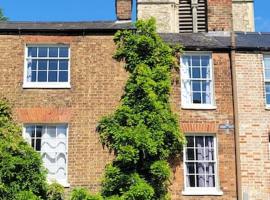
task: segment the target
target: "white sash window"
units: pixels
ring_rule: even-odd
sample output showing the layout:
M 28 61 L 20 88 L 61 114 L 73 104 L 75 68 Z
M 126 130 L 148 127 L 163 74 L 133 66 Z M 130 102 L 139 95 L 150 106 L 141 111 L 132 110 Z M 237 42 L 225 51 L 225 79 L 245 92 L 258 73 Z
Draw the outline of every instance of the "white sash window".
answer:
M 213 71 L 211 55 L 209 54 L 197 54 L 186 54 L 181 57 L 181 78 L 182 82 L 181 87 L 182 103 L 182 107 L 185 108 L 211 109 L 214 108 L 214 100 L 213 77 Z
M 23 87 L 26 88 L 70 88 L 70 50 L 68 46 L 64 45 L 27 45 L 25 52 L 25 64 L 24 83 Z
M 216 140 L 215 136 L 211 135 L 201 135 L 195 134 L 197 135 L 187 135 L 186 137 L 187 141 L 187 145 L 184 149 L 184 162 L 185 186 L 185 190 L 182 194 L 191 195 L 206 195 L 211 194 L 216 195 L 220 195 L 223 193 L 219 190 L 218 183 L 217 163 L 216 146 Z
M 48 175 L 47 178 L 50 183 L 55 181 L 63 185 L 67 185 L 67 144 L 68 146 L 67 137 L 67 125 L 26 125 L 24 128 L 24 137 L 29 143 L 36 151 L 40 152 L 45 167 L 48 171 Z

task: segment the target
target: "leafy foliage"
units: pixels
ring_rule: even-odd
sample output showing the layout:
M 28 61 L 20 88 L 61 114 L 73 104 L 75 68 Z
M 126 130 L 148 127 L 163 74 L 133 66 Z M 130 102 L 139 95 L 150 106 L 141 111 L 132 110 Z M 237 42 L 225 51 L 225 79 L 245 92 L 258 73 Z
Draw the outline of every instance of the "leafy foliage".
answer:
M 176 117 L 171 111 L 169 99 L 171 88 L 171 71 L 175 63 L 175 55 L 177 52 L 165 43 L 162 40 L 156 32 L 155 22 L 154 18 L 146 21 L 138 21 L 136 24 L 137 29 L 135 32 L 128 30 L 120 31 L 116 33 L 114 40 L 117 46 L 117 50 L 114 58 L 119 61 L 125 61 L 125 70 L 131 74 L 125 87 L 125 92 L 122 98 L 122 104 L 113 115 L 103 118 L 100 122 L 98 129 L 102 143 L 115 153 L 116 157 L 112 164 L 107 166 L 104 179 L 102 185 L 102 196 L 106 199 L 110 199 L 157 200 L 168 199 L 168 186 L 171 172 L 168 160 L 172 157 L 180 154 L 185 140 L 179 129 Z M 178 46 L 177 50 L 181 50 Z
M 87 189 L 83 188 L 76 188 L 72 191 L 70 200 L 102 200 L 102 197 L 98 195 L 93 195 L 89 193 Z
M 24 140 L 21 135 L 21 130 L 19 126 L 12 121 L 11 115 L 11 111 L 8 105 L 5 101 L 0 101 L 0 199 L 15 199 L 15 195 L 23 191 L 31 191 L 31 192 L 23 192 L 28 195 L 32 192 L 35 195 L 39 197 L 45 198 L 46 192 L 46 182 L 45 171 L 42 166 L 42 162 L 39 153 L 35 152 L 32 147 L 27 144 Z
M 47 191 L 47 200 L 64 200 L 64 187 L 61 185 L 57 183 L 53 183 L 49 185 Z
M 39 198 L 34 194 L 32 193 L 34 192 L 28 191 L 23 191 L 21 192 L 20 192 L 16 195 L 15 200 L 40 200 L 40 198 Z
M 8 18 L 4 16 L 2 9 L 0 9 L 0 21 L 7 21 L 8 19 Z

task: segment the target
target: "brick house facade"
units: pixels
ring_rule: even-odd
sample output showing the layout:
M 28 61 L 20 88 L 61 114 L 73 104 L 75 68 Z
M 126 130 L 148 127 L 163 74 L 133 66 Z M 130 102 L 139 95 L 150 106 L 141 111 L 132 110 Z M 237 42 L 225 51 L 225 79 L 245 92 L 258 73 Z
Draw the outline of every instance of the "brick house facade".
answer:
M 230 31 L 254 31 L 253 12 L 253 2 L 237 0 L 207 0 L 192 1 L 190 5 L 188 0 L 137 0 L 137 17 L 142 19 L 154 16 L 157 20 L 158 29 L 165 41 L 172 44 L 183 44 L 186 53 L 180 57 L 180 71 L 175 71 L 171 99 L 172 108 L 179 117 L 179 124 L 189 141 L 180 160 L 172 160 L 173 177 L 170 188 L 173 200 L 217 199 L 222 200 L 242 199 L 247 200 L 264 200 L 269 198 L 270 181 L 268 108 L 264 101 L 268 95 L 264 91 L 267 83 L 264 79 L 263 57 L 270 48 L 270 43 L 260 43 L 260 41 L 270 41 L 269 35 L 246 34 L 240 33 L 230 35 Z M 78 186 L 86 187 L 93 191 L 98 191 L 105 166 L 113 159 L 113 155 L 101 146 L 96 129 L 98 122 L 102 116 L 112 113 L 119 104 L 128 75 L 123 68 L 123 63 L 116 62 L 112 57 L 115 51 L 113 36 L 117 30 L 134 29 L 130 23 L 132 6 L 132 0 L 116 0 L 117 22 L 57 23 L 18 23 L 12 22 L 0 23 L 0 98 L 6 98 L 12 104 L 14 117 L 23 127 L 23 134 L 35 149 L 42 153 L 44 163 L 50 171 L 49 178 L 58 180 L 69 189 Z M 189 20 L 188 25 L 179 19 L 181 9 L 185 10 L 184 15 Z M 239 10 L 246 11 L 237 14 Z M 42 146 L 43 140 L 47 144 Z

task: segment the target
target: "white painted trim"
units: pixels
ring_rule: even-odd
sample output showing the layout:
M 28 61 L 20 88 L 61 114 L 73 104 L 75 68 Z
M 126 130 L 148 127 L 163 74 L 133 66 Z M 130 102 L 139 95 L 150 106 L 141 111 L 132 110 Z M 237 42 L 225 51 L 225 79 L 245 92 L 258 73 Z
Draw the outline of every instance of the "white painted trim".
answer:
M 185 56 L 199 55 L 200 56 L 210 56 L 209 65 L 210 63 L 210 67 L 211 73 L 210 71 L 211 77 L 211 104 L 196 104 L 190 103 L 192 104 L 187 104 L 184 102 L 183 101 L 182 93 L 183 89 L 183 82 L 181 74 L 181 70 L 179 70 L 180 72 L 181 85 L 180 89 L 181 97 L 181 108 L 183 109 L 187 109 L 206 110 L 213 110 L 217 109 L 215 98 L 215 84 L 214 71 L 214 67 L 212 55 L 212 52 L 206 51 L 189 51 L 182 54 Z M 183 65 L 182 55 L 180 58 L 180 69 Z
M 66 44 L 27 44 L 25 45 L 24 60 L 24 64 L 23 83 L 23 88 L 40 88 L 38 89 L 47 88 L 51 88 L 52 89 L 57 88 L 62 89 L 60 88 L 66 89 L 64 88 L 68 89 L 71 88 L 71 52 L 70 45 Z M 68 82 L 28 82 L 27 79 L 27 75 L 28 65 L 27 61 L 28 57 L 28 47 L 68 47 L 68 58 L 64 58 L 65 59 L 64 60 L 68 59 Z M 59 60 L 64 59 L 62 58 L 58 58 L 42 57 L 42 59 L 55 59 Z
M 219 170 L 218 150 L 218 146 L 217 135 L 214 133 L 185 133 L 185 136 L 211 136 L 214 138 L 215 162 L 216 162 L 215 169 L 215 187 L 211 188 L 203 187 L 187 187 L 186 182 L 187 182 L 186 178 L 186 174 L 187 174 L 185 162 L 186 162 L 186 146 L 184 146 L 183 153 L 183 157 L 184 177 L 184 190 L 182 191 L 182 195 L 192 196 L 205 195 L 214 196 L 218 196 L 223 195 L 223 193 L 220 189 Z

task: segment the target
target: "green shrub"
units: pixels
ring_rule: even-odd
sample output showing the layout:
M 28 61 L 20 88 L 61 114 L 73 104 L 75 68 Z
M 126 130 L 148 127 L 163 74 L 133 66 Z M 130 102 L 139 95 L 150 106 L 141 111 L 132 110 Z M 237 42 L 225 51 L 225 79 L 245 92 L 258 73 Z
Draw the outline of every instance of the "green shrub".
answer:
M 49 185 L 47 191 L 47 200 L 64 200 L 64 187 L 61 185 L 57 183 L 53 183 Z
M 136 22 L 136 31 L 130 30 L 118 31 L 115 35 L 114 39 L 117 49 L 114 58 L 118 61 L 124 61 L 126 71 L 130 74 L 121 100 L 121 104 L 116 111 L 112 115 L 104 117 L 100 122 L 97 129 L 99 133 L 102 144 L 114 152 L 116 156 L 113 162 L 106 167 L 101 193 L 105 200 L 113 198 L 118 199 L 145 200 L 162 200 L 169 199 L 168 188 L 171 171 L 169 163 L 170 158 L 178 156 L 182 153 L 182 149 L 185 139 L 179 128 L 178 120 L 170 107 L 170 95 L 172 80 L 171 70 L 176 66 L 176 54 L 181 52 L 181 47 L 176 47 L 172 48 L 165 43 L 156 32 L 155 20 L 151 19 L 144 21 L 140 20 Z
M 102 200 L 102 197 L 98 195 L 94 195 L 90 194 L 88 190 L 84 188 L 76 188 L 71 192 L 71 196 L 70 200 Z
M 5 101 L 0 101 L 0 199 L 13 200 L 15 199 L 15 195 L 23 191 L 30 191 L 37 196 L 44 198 L 46 197 L 46 175 L 45 170 L 42 166 L 42 161 L 39 153 L 38 153 L 30 146 L 26 143 L 22 137 L 22 133 L 21 129 L 18 125 L 14 123 L 11 117 L 11 111 L 8 105 Z
M 23 191 L 21 192 L 20 192 L 16 195 L 15 200 L 39 200 L 41 199 L 34 194 L 32 193 L 34 192 L 28 191 Z

